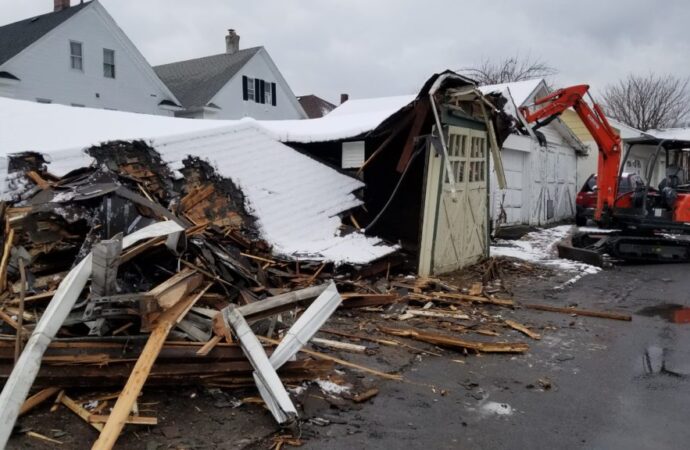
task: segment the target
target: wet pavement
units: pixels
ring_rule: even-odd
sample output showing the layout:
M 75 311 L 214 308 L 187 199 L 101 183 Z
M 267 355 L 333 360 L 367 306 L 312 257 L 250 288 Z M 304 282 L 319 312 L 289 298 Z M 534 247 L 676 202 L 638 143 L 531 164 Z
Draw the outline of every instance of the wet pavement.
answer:
M 543 334 L 542 341 L 530 341 L 531 349 L 525 356 L 502 356 L 496 355 L 443 358 L 424 357 L 410 365 L 405 372 L 406 383 L 387 383 L 380 386 L 382 392 L 360 411 L 347 413 L 343 424 L 333 424 L 316 432 L 305 448 L 383 448 L 565 449 L 683 449 L 690 447 L 690 325 L 687 318 L 690 307 L 690 265 L 657 265 L 616 267 L 581 279 L 574 285 L 558 290 L 553 289 L 556 280 L 531 280 L 514 288 L 516 299 L 565 306 L 628 312 L 633 315 L 632 323 L 544 312 L 522 311 L 524 322 Z

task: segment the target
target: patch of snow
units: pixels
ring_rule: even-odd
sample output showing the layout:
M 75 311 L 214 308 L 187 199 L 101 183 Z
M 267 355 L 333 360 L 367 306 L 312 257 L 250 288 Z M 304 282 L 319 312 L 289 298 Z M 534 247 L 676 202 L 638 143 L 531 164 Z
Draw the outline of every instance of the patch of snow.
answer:
M 340 395 L 349 392 L 350 388 L 346 386 L 339 385 L 330 381 L 318 379 L 314 381 L 324 393 L 334 395 Z
M 563 284 L 560 288 L 573 284 L 586 275 L 598 273 L 602 268 L 579 262 L 558 258 L 556 244 L 571 235 L 575 228 L 570 225 L 564 225 L 528 233 L 519 240 L 497 240 L 490 250 L 492 256 L 500 256 L 511 257 L 542 265 L 565 272 L 573 272 L 578 273 L 575 277 Z
M 509 404 L 505 403 L 491 402 L 487 402 L 481 406 L 481 411 L 487 414 L 492 414 L 502 416 L 509 416 L 513 414 L 514 410 Z

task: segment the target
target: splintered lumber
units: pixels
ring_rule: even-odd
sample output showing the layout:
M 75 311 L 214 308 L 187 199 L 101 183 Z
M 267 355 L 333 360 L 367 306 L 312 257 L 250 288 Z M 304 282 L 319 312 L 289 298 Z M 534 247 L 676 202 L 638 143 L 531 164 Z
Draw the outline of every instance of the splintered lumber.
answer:
M 515 321 L 511 320 L 504 320 L 505 324 L 511 328 L 524 334 L 531 338 L 536 340 L 540 340 L 541 338 L 540 334 L 530 330 L 525 326 Z
M 154 364 L 155 360 L 160 352 L 169 333 L 182 313 L 186 311 L 199 298 L 195 296 L 189 296 L 182 300 L 182 296 L 187 294 L 187 288 L 173 290 L 181 297 L 159 316 L 147 342 L 123 390 L 111 412 L 110 416 L 99 437 L 92 447 L 93 450 L 107 450 L 112 449 L 120 434 L 129 416 L 133 406 Z M 169 298 L 169 303 L 174 301 Z
M 380 327 L 379 329 L 384 333 L 402 337 L 407 337 L 424 342 L 439 346 L 460 349 L 468 349 L 486 353 L 523 353 L 528 350 L 529 346 L 525 343 L 504 343 L 486 342 L 470 341 L 444 335 L 408 329 L 403 329 Z
M 356 395 L 352 397 L 352 401 L 356 403 L 361 403 L 369 400 L 379 394 L 379 390 L 375 388 L 371 388 L 371 389 Z
M 148 417 L 136 416 L 130 415 L 125 421 L 126 424 L 137 425 L 144 425 L 153 426 L 158 425 L 158 419 L 154 417 Z M 106 415 L 91 414 L 88 418 L 89 423 L 96 423 L 100 424 L 107 423 L 110 416 Z
M 90 424 L 94 428 L 99 431 L 103 430 L 104 426 L 101 424 L 89 422 L 90 412 L 84 408 L 78 403 L 64 394 L 59 397 L 61 403 L 86 422 Z
M 469 295 L 472 296 L 479 296 L 482 294 L 483 290 L 483 284 L 480 282 L 477 282 L 473 283 L 469 290 Z
M 149 294 L 156 298 L 160 307 L 164 309 L 168 309 L 177 303 L 180 299 L 198 288 L 203 281 L 203 276 L 194 270 L 188 269 L 184 269 L 151 290 Z
M 431 351 L 426 350 L 403 343 L 395 340 L 375 338 L 374 337 L 350 334 L 328 329 L 322 329 L 318 331 L 325 333 L 357 340 L 362 340 L 376 343 L 382 345 L 396 347 L 401 347 L 409 349 L 417 352 L 424 353 L 436 356 L 442 356 L 441 354 Z
M 29 431 L 25 433 L 28 436 L 42 441 L 58 445 L 62 445 L 63 443 L 64 442 L 54 439 L 53 439 L 39 433 L 33 431 Z
M 382 372 L 337 358 L 318 352 L 302 348 L 301 347 L 300 352 L 311 356 L 320 359 L 332 361 L 337 364 L 363 372 L 372 374 L 382 378 L 399 381 L 404 378 L 400 375 L 390 374 Z M 277 345 L 281 342 L 267 337 L 257 336 L 259 340 Z
M 452 302 L 452 300 L 458 300 L 468 302 L 492 304 L 507 307 L 514 307 L 516 303 L 512 300 L 495 298 L 489 298 L 481 296 L 475 296 L 462 294 L 439 292 L 435 292 L 431 294 L 432 300 L 452 304 L 461 304 L 458 302 Z
M 51 184 L 44 179 L 35 171 L 28 171 L 27 173 L 26 171 L 26 176 L 32 180 L 39 188 L 44 189 L 50 188 Z
M 348 343 L 341 342 L 328 339 L 318 338 L 315 337 L 311 339 L 311 342 L 319 346 L 325 347 L 329 347 L 334 349 L 341 350 L 358 353 L 363 353 L 367 350 L 365 346 Z
M 199 356 L 207 356 L 222 340 L 224 336 L 214 335 L 211 339 L 202 346 L 196 353 Z
M 23 415 L 27 413 L 42 403 L 58 393 L 60 390 L 60 388 L 53 387 L 49 387 L 38 392 L 32 396 L 27 399 L 22 406 L 19 412 L 19 416 Z
M 0 292 L 4 292 L 7 287 L 7 271 L 11 254 L 11 250 L 14 240 L 15 233 L 14 228 L 10 228 L 7 234 L 3 251 L 2 257 L 0 260 Z
M 444 318 L 466 320 L 470 318 L 467 314 L 455 312 L 451 312 L 434 310 L 413 309 L 409 309 L 399 318 L 401 319 L 415 316 L 423 317 L 440 318 Z
M 521 306 L 528 309 L 576 315 L 601 318 L 624 321 L 632 321 L 632 316 L 626 314 L 602 311 L 589 310 L 576 308 L 564 307 L 557 307 L 548 305 L 532 304 L 521 304 Z

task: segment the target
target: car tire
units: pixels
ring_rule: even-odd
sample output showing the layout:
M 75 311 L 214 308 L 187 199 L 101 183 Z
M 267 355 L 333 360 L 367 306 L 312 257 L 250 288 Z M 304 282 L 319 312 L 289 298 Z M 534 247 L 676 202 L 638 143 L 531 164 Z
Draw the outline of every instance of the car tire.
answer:
M 587 222 L 587 217 L 580 215 L 576 215 L 575 218 L 575 222 L 578 227 L 586 226 Z

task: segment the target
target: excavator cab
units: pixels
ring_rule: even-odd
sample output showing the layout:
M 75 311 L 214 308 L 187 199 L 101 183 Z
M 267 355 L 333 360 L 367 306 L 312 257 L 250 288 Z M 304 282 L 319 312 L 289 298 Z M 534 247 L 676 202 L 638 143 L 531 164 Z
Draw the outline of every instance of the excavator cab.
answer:
M 690 180 L 688 176 L 690 165 L 690 141 L 657 139 L 652 137 L 643 137 L 627 142 L 626 150 L 621 162 L 621 174 L 625 171 L 637 170 L 644 183 L 634 187 L 631 192 L 618 194 L 614 206 L 615 227 L 643 231 L 665 231 L 679 233 L 690 233 Z

